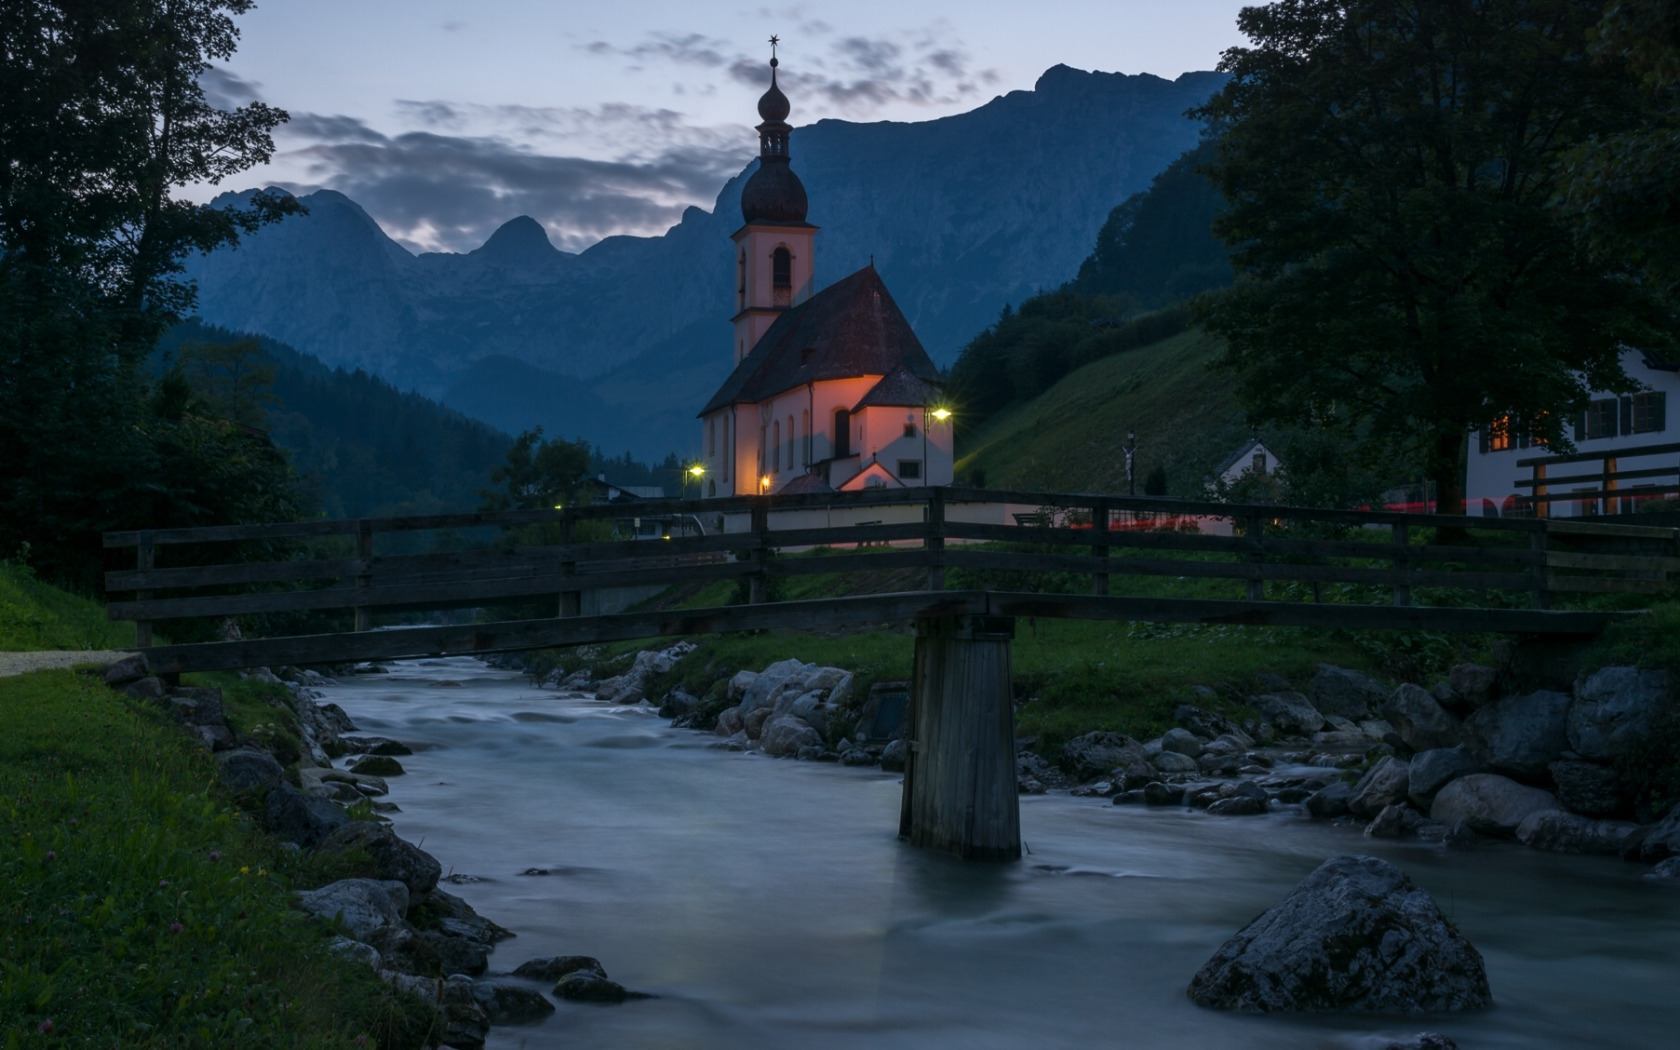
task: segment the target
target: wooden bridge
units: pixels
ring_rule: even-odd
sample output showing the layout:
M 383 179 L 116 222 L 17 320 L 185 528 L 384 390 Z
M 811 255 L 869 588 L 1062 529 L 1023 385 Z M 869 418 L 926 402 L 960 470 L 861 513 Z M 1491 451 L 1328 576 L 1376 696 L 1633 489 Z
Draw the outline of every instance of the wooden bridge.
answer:
M 978 857 L 1019 856 L 1008 646 L 1018 617 L 1570 635 L 1593 635 L 1624 613 L 1566 606 L 1584 596 L 1666 592 L 1680 579 L 1680 530 L 1576 520 L 1460 517 L 953 488 L 928 488 L 839 494 L 606 504 L 543 510 L 107 533 L 105 547 L 136 550 L 135 568 L 107 572 L 107 591 L 135 596 L 108 604 L 110 618 L 136 620 L 138 641 L 160 673 L 510 651 L 691 634 L 912 621 L 916 629 L 911 750 L 901 833 L 915 843 Z M 583 615 L 583 595 L 633 587 L 703 585 L 741 580 L 742 603 Z M 808 601 L 769 601 L 777 577 L 861 572 L 914 578 L 919 588 Z M 552 616 L 373 630 L 374 613 L 481 609 L 551 600 Z M 268 627 L 269 637 L 153 645 L 152 625 L 237 617 Z M 633 541 L 611 538 L 614 523 L 638 519 L 699 526 L 706 534 Z M 346 630 L 275 634 L 286 622 L 342 616 Z

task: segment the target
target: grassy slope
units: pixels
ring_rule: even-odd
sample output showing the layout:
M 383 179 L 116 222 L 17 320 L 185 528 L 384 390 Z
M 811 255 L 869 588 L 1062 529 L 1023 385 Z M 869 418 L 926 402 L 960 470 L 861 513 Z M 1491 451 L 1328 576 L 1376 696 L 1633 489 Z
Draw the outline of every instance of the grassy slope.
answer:
M 0 561 L 0 651 L 77 650 L 123 649 L 134 645 L 134 625 L 128 622 L 114 623 L 106 619 L 104 607 L 94 600 L 73 595 L 36 580 L 28 569 L 9 561 Z
M 1236 401 L 1232 377 L 1208 371 L 1222 344 L 1199 331 L 1190 331 L 1152 346 L 1102 359 L 1071 373 L 1039 397 L 1002 413 L 959 438 L 958 478 L 969 478 L 978 467 L 991 487 L 1057 491 L 1125 491 L 1124 446 L 1129 428 L 1137 430 L 1137 485 L 1157 465 L 1166 466 L 1170 494 L 1201 495 L 1201 478 L 1245 441 L 1250 432 Z

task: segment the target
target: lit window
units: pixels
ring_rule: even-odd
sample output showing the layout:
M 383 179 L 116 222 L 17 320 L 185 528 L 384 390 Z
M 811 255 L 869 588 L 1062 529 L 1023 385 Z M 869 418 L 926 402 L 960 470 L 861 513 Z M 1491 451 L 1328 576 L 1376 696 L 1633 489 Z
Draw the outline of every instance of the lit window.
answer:
M 1508 414 L 1497 418 L 1489 427 L 1487 431 L 1487 451 L 1503 451 L 1513 448 L 1511 426 L 1511 418 Z

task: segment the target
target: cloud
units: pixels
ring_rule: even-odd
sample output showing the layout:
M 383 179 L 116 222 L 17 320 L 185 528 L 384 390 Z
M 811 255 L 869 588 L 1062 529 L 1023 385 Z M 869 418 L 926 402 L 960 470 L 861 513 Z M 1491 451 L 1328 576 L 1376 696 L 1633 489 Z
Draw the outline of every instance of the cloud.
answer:
M 542 223 L 557 246 L 574 252 L 615 233 L 655 234 L 676 223 L 687 205 L 711 201 L 721 183 L 738 171 L 747 158 L 737 143 L 725 150 L 706 143 L 704 135 L 645 157 L 605 159 L 549 154 L 500 136 L 444 134 L 426 129 L 388 136 L 351 117 L 301 114 L 288 137 L 311 139 L 285 151 L 280 159 L 306 179 L 286 187 L 299 193 L 330 187 L 356 200 L 397 240 L 418 251 L 465 251 L 476 247 L 507 219 L 526 213 Z M 473 108 L 426 102 L 413 111 L 446 121 L 470 115 Z M 548 110 L 518 115 L 529 121 L 564 120 Z M 596 113 L 592 118 L 610 123 L 613 116 Z
M 218 110 L 230 111 L 260 99 L 260 84 L 246 80 L 222 67 L 211 66 L 200 74 L 198 82 L 209 105 Z

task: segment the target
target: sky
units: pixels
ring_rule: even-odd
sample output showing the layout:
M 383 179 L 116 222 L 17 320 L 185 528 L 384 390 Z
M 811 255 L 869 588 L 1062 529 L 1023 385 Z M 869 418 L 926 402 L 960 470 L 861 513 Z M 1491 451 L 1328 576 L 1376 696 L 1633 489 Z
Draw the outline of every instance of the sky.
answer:
M 919 121 L 970 110 L 1003 93 L 1029 88 L 1052 65 L 1168 77 L 1215 67 L 1224 48 L 1239 44 L 1236 0 L 878 0 L 763 6 L 706 0 L 263 0 L 242 18 L 239 53 L 201 79 L 209 98 L 223 109 L 257 99 L 289 111 L 271 162 L 219 187 L 190 186 L 183 195 L 205 201 L 221 191 L 276 184 L 299 194 L 330 187 L 356 199 L 394 239 L 414 251 L 469 251 L 507 220 L 525 213 L 541 221 L 556 247 L 575 252 L 613 234 L 654 235 L 672 226 L 690 204 L 710 209 L 719 190 L 757 151 L 755 102 L 768 83 L 769 36 L 781 37 L 779 81 L 792 101 L 794 126 L 824 119 Z

